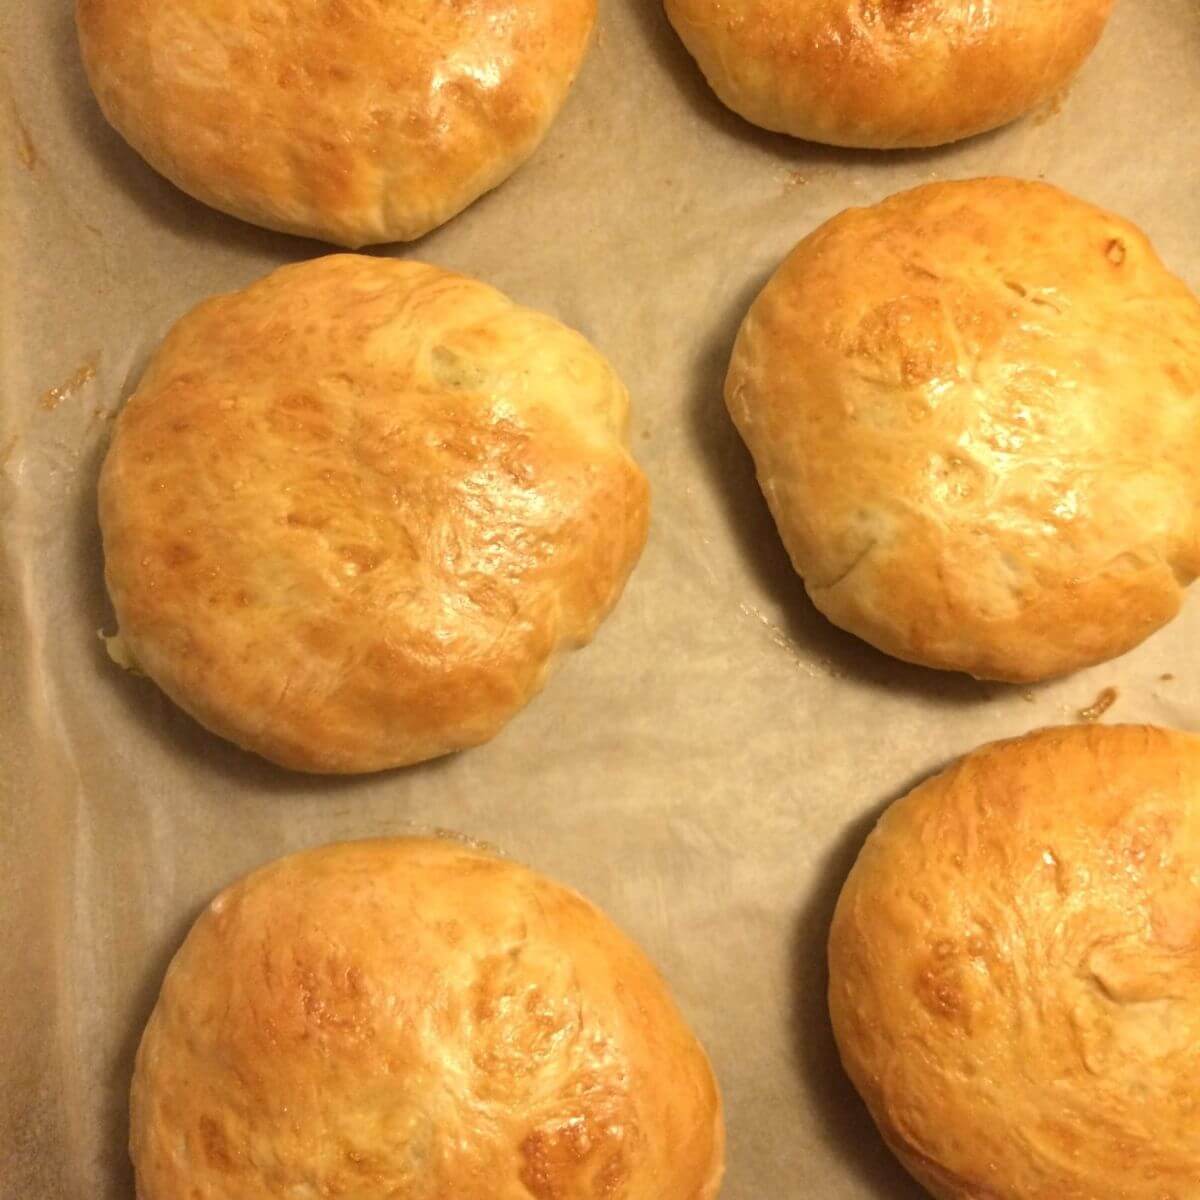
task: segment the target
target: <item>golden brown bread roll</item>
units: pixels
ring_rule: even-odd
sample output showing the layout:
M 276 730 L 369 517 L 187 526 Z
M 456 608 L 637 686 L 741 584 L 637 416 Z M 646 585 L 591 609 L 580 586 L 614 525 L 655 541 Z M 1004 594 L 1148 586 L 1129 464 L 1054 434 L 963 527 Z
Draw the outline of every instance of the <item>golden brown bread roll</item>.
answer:
M 891 1149 L 938 1200 L 1187 1200 L 1200 1195 L 1200 1130 L 1196 1118 L 1200 1055 L 1200 738 L 1155 728 L 1079 726 L 1039 732 L 979 749 L 891 806 L 868 839 L 839 899 L 829 941 L 830 1009 L 842 1060 Z
M 835 623 L 901 659 L 998 680 L 1031 682 L 1120 655 L 1174 616 L 1200 560 L 1200 303 L 1163 265 L 1134 225 L 1047 185 L 1001 178 L 928 185 L 835 217 L 799 244 L 753 303 L 737 338 L 724 390 L 729 409 L 755 460 L 759 479 L 790 556 L 816 606 Z
M 351 246 L 416 238 L 442 223 L 509 176 L 536 148 L 556 115 L 583 59 L 595 16 L 595 0 L 475 0 L 471 3 L 407 0 L 403 5 L 375 0 L 77 0 L 76 14 L 85 68 L 105 117 L 151 165 L 192 197 L 260 226 Z
M 648 485 L 625 448 L 628 396 L 610 367 L 582 337 L 481 283 L 417 263 L 343 254 L 283 268 L 242 292 L 209 300 L 175 325 L 122 412 L 100 478 L 100 513 L 108 586 L 120 627 L 120 650 L 206 727 L 285 766 L 317 772 L 360 772 L 419 761 L 487 740 L 537 692 L 561 651 L 584 644 L 616 601 L 644 543 L 648 517 Z
M 719 98 L 731 109 L 763 128 L 826 144 L 880 149 L 937 146 L 1003 125 L 1053 97 L 1072 78 L 1101 37 L 1113 0 L 815 0 L 664 0 L 669 19 Z
M 606 917 L 579 895 L 526 869 L 448 842 L 394 839 L 329 846 L 285 858 L 255 872 L 219 895 L 197 921 L 170 967 L 140 1045 L 132 1088 L 131 1145 L 139 1200 L 269 1200 L 310 1196 L 413 1200 L 713 1200 L 724 1168 L 721 1104 L 709 1064 L 649 960 Z

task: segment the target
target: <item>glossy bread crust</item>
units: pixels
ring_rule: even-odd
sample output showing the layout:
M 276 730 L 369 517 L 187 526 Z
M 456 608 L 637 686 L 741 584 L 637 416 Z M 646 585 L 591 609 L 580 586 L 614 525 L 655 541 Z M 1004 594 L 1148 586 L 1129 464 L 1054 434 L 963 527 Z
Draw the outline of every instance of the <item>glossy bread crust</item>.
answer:
M 911 1173 L 939 1200 L 1167 1200 L 1192 1200 L 1200 1194 L 1200 1129 L 1195 1121 L 1200 1060 L 1200 738 L 1155 728 L 1078 726 L 1043 731 L 979 749 L 890 807 L 866 843 L 838 901 L 829 941 L 831 1016 L 843 1062 L 888 1143 Z
M 998 680 L 1033 682 L 1123 654 L 1175 615 L 1200 559 L 1200 302 L 1162 266 L 1144 235 L 1128 222 L 1043 184 L 1001 178 L 928 185 L 835 217 L 799 244 L 754 302 L 739 333 L 726 382 L 727 405 L 756 462 L 758 477 L 794 564 L 816 606 L 835 623 L 901 659 Z
M 327 846 L 271 863 L 221 893 L 200 916 L 171 965 L 140 1045 L 132 1088 L 131 1143 L 139 1200 L 283 1200 L 304 1195 L 356 1200 L 714 1200 L 724 1164 L 721 1103 L 708 1061 L 651 963 L 606 917 L 579 895 L 523 868 L 450 842 L 396 839 Z
M 285 766 L 316 772 L 359 772 L 420 761 L 487 740 L 538 691 L 560 652 L 586 643 L 616 600 L 646 540 L 648 484 L 626 449 L 627 394 L 611 368 L 580 335 L 475 281 L 414 262 L 342 255 L 282 268 L 244 291 L 204 302 L 174 327 L 121 413 L 101 475 L 99 499 L 107 579 L 124 646 L 136 664 L 206 727 Z
M 191 195 L 225 212 L 262 226 L 350 246 L 417 238 L 450 218 L 510 175 L 535 149 L 557 113 L 582 61 L 595 19 L 595 0 L 310 0 L 77 0 L 77 23 L 86 72 L 106 118 L 153 167 Z
M 739 0 L 666 0 L 667 15 L 719 98 L 735 112 L 764 128 L 831 145 L 883 149 L 939 145 L 1001 126 L 1053 97 L 1073 76 L 1098 41 L 1112 8 L 1110 0 Z

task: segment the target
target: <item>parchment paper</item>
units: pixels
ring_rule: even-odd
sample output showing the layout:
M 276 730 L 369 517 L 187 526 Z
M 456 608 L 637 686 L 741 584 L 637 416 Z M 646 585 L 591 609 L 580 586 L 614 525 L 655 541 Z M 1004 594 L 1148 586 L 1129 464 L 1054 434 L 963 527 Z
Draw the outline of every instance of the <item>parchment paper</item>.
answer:
M 166 328 L 198 300 L 329 248 L 252 228 L 202 207 L 153 174 L 104 124 L 79 69 L 69 0 L 0 0 L 0 282 L 0 630 L 4 654 L 0 683 L 0 1196 L 7 1200 L 131 1200 L 125 1105 L 134 1049 L 170 956 L 202 904 L 239 874 L 284 852 L 334 839 L 444 827 L 484 840 L 587 893 L 655 957 L 713 1058 L 727 1104 L 731 1157 L 724 1200 L 912 1200 L 922 1194 L 892 1162 L 837 1066 L 825 1012 L 824 938 L 838 887 L 875 815 L 916 780 L 979 742 L 1073 719 L 1110 685 L 1119 697 L 1102 719 L 1200 726 L 1197 597 L 1176 622 L 1126 658 L 1029 692 L 903 666 L 836 631 L 813 611 L 790 568 L 721 401 L 720 384 L 736 327 L 754 293 L 793 243 L 834 212 L 930 179 L 994 173 L 1046 178 L 1134 218 L 1191 286 L 1200 288 L 1200 4 L 1195 0 L 1123 0 L 1099 49 L 1064 99 L 1010 128 L 941 151 L 887 155 L 833 151 L 758 132 L 718 105 L 651 0 L 604 0 L 599 36 L 567 107 L 537 156 L 507 184 L 420 244 L 386 249 L 471 273 L 581 329 L 613 360 L 634 395 L 635 451 L 654 485 L 654 532 L 623 600 L 592 646 L 570 659 L 544 693 L 490 745 L 424 767 L 345 782 L 288 774 L 206 734 L 145 681 L 122 674 L 107 661 L 96 630 L 113 627 L 102 580 L 93 491 L 112 416 Z

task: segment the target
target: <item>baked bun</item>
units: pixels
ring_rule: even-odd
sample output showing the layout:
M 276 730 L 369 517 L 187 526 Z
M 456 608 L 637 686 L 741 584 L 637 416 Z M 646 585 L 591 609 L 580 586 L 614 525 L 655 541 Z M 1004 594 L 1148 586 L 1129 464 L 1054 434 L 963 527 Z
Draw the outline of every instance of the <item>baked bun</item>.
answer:
M 766 129 L 837 146 L 885 149 L 941 145 L 1000 126 L 1054 97 L 1070 80 L 1099 40 L 1113 4 L 1108 0 L 813 0 L 664 0 L 668 17 L 718 97 L 735 112 Z
M 536 148 L 558 112 L 581 63 L 595 19 L 595 0 L 472 0 L 472 4 L 419 0 L 391 3 L 369 0 L 77 0 L 76 15 L 86 73 L 106 118 L 150 164 L 188 194 L 216 208 L 261 226 L 350 246 L 417 238 L 447 220 L 509 176 Z
M 756 462 L 758 477 L 790 555 L 814 603 L 830 620 L 900 659 L 999 680 L 1033 682 L 1126 652 L 1175 615 L 1200 559 L 1200 302 L 1166 270 L 1135 226 L 1047 185 L 1002 178 L 928 185 L 837 216 L 799 244 L 756 299 L 737 337 L 726 383 L 727 405 Z
M 395 839 L 333 845 L 285 858 L 255 872 L 219 895 L 199 918 L 172 963 L 139 1048 L 132 1088 L 131 1143 L 138 1200 L 271 1200 L 307 1196 L 410 1200 L 713 1200 L 724 1168 L 721 1105 L 709 1063 L 651 963 L 603 914 L 577 894 L 525 868 L 447 842 Z
M 978 750 L 890 807 L 866 843 L 838 901 L 829 942 L 831 1015 L 842 1061 L 889 1145 L 910 1172 L 939 1200 L 1191 1200 L 1200 1194 L 1200 1131 L 1195 1118 L 1200 1062 L 1200 739 L 1158 728 L 1089 726 L 1046 730 Z
M 648 485 L 626 449 L 627 394 L 609 365 L 580 335 L 473 280 L 417 263 L 343 254 L 283 268 L 242 292 L 209 300 L 176 324 L 121 413 L 101 475 L 99 498 L 108 587 L 120 626 L 119 658 L 128 658 L 207 728 L 284 766 L 317 772 L 362 772 L 424 760 L 488 740 L 538 691 L 559 653 L 586 643 L 617 599 L 643 545 L 648 521 Z

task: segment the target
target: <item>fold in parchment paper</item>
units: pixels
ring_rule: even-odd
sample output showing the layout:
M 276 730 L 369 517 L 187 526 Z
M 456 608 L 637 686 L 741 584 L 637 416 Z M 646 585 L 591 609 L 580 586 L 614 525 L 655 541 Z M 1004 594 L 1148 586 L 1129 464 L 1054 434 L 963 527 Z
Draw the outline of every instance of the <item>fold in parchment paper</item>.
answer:
M 264 859 L 330 839 L 446 828 L 476 837 L 583 890 L 647 947 L 711 1052 L 727 1103 L 731 1159 L 724 1200 L 913 1200 L 921 1194 L 893 1163 L 838 1069 L 825 1013 L 824 937 L 838 886 L 879 809 L 925 774 L 978 742 L 1078 717 L 1110 686 L 1119 697 L 1099 718 L 1195 727 L 1200 719 L 1199 612 L 1195 599 L 1175 623 L 1123 659 L 1027 692 L 896 664 L 824 623 L 792 573 L 721 401 L 721 380 L 738 320 L 770 271 L 800 236 L 837 211 L 931 179 L 996 173 L 1045 178 L 1135 219 L 1179 275 L 1200 287 L 1200 7 L 1195 0 L 1126 0 L 1071 91 L 1048 109 L 999 132 L 938 151 L 887 155 L 826 150 L 755 131 L 710 96 L 653 0 L 603 0 L 599 35 L 563 115 L 534 159 L 504 186 L 419 244 L 384 249 L 471 273 L 579 328 L 613 360 L 634 396 L 634 448 L 655 489 L 651 541 L 623 600 L 592 646 L 572 657 L 537 700 L 491 745 L 417 769 L 346 781 L 289 775 L 207 735 L 144 681 L 113 666 L 96 632 L 113 628 L 102 579 L 93 489 L 113 416 L 165 329 L 197 300 L 328 248 L 249 227 L 201 207 L 158 178 L 104 125 L 79 70 L 69 0 L 0 3 L 0 281 L 0 635 L 5 656 L 0 678 L 0 1196 L 5 1200 L 132 1200 L 125 1104 L 134 1051 L 166 964 L 197 910 L 221 887 Z

